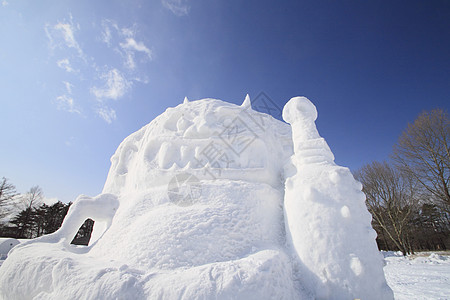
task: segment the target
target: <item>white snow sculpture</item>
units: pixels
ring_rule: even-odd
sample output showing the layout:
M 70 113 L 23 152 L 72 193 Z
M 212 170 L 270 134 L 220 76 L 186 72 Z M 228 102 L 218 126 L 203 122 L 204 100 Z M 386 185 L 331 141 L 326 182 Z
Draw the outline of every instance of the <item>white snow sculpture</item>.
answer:
M 283 119 L 292 125 L 294 152 L 291 163 L 295 169 L 288 165 L 291 172 L 286 180 L 286 189 L 284 206 L 288 239 L 300 262 L 300 277 L 303 271 L 310 271 L 315 275 L 305 282 L 314 293 L 316 299 L 381 299 L 394 298 L 391 289 L 387 286 L 381 265 L 380 255 L 375 242 L 376 234 L 371 225 L 371 216 L 365 206 L 365 195 L 361 192 L 362 186 L 353 177 L 349 169 L 334 164 L 334 157 L 326 142 L 319 134 L 314 123 L 317 117 L 316 107 L 305 97 L 294 97 L 283 108 Z
M 284 116 L 292 127 L 265 114 L 252 110 L 249 95 L 240 106 L 213 99 L 194 101 L 185 100 L 178 107 L 168 109 L 149 124 L 126 138 L 111 159 L 112 163 L 102 194 L 94 198 L 80 196 L 73 204 L 60 230 L 50 235 L 16 246 L 0 269 L 0 296 L 7 299 L 296 299 L 363 297 L 367 299 L 390 299 L 393 295 L 385 284 L 381 261 L 376 249 L 374 232 L 370 228 L 370 216 L 365 209 L 361 186 L 355 182 L 347 169 L 334 166 L 332 153 L 314 127 L 315 107 L 294 99 L 286 105 Z M 87 247 L 76 247 L 68 243 L 86 217 L 95 219 L 94 231 L 96 235 Z

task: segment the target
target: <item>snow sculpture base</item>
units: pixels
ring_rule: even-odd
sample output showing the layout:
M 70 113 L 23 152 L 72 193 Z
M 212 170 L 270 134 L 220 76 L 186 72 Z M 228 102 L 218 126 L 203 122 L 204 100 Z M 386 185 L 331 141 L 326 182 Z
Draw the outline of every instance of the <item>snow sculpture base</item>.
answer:
M 308 299 L 321 298 L 344 299 L 360 297 L 364 299 L 390 299 L 393 295 L 385 283 L 380 256 L 376 248 L 374 231 L 370 228 L 370 216 L 365 207 L 360 185 L 354 181 L 348 170 L 334 165 L 333 155 L 315 128 L 316 108 L 305 98 L 294 98 L 286 105 L 283 116 L 292 127 L 267 115 L 252 110 L 250 100 L 247 96 L 241 107 L 210 98 L 189 103 L 187 99 L 175 108 L 171 108 L 144 127 L 124 140 L 112 158 L 112 165 L 102 194 L 94 198 L 80 196 L 71 207 L 61 229 L 54 233 L 15 247 L 0 269 L 0 296 L 6 299 L 155 299 Z M 86 217 L 95 219 L 94 235 L 88 247 L 76 247 L 68 243 Z

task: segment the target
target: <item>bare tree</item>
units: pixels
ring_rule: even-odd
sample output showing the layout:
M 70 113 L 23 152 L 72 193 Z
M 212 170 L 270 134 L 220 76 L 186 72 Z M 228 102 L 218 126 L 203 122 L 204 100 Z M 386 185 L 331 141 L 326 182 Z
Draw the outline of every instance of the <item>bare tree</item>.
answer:
M 30 209 L 39 206 L 42 202 L 44 197 L 42 189 L 38 186 L 33 186 L 27 193 L 22 196 L 22 202 L 24 206 L 25 209 Z
M 36 208 L 42 203 L 43 199 L 43 193 L 42 189 L 38 186 L 33 186 L 26 194 L 22 195 L 21 201 L 23 204 L 24 209 L 21 213 L 20 217 L 20 221 L 23 225 L 19 232 L 19 237 L 32 238 L 32 230 L 31 225 L 33 222 L 33 215 Z
M 409 224 L 414 215 L 414 212 L 417 208 L 418 199 L 417 196 L 417 184 L 413 177 L 403 173 L 386 163 L 374 162 L 364 166 L 355 173 L 355 177 L 363 184 L 363 191 L 366 195 L 366 204 L 373 217 L 374 227 L 381 228 L 383 236 L 387 236 L 393 243 L 404 255 L 413 252 L 410 242 Z
M 420 114 L 413 124 L 408 124 L 407 128 L 403 133 L 394 147 L 394 151 L 393 158 L 401 170 L 416 178 L 432 195 L 433 201 L 445 212 L 450 213 L 450 194 L 449 190 L 450 170 L 450 119 L 448 113 L 441 109 L 437 109 L 429 112 L 424 112 Z
M 15 196 L 17 196 L 16 190 L 14 185 L 10 183 L 9 183 L 7 178 L 3 177 L 1 181 L 0 182 L 0 218 L 4 217 L 8 214 L 8 210 L 11 205 L 11 203 Z

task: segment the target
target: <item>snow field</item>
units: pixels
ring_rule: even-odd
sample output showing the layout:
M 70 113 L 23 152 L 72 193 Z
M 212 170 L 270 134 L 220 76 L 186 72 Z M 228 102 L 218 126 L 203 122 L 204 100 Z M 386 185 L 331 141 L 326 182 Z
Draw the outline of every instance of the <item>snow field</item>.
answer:
M 385 259 L 386 265 L 384 269 L 388 283 L 394 291 L 395 299 L 400 300 L 427 299 L 450 299 L 450 259 L 448 255 L 440 255 L 436 253 L 420 253 L 421 256 L 417 256 L 403 257 L 401 253 L 387 252 L 383 252 Z

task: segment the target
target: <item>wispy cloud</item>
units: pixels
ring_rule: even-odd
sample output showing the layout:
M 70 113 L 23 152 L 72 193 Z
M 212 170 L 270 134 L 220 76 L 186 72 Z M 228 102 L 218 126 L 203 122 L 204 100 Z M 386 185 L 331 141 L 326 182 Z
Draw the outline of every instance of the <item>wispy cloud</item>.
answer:
M 120 45 L 123 49 L 128 50 L 136 51 L 145 53 L 150 59 L 151 57 L 151 51 L 141 42 L 137 42 L 132 38 L 127 38 L 125 43 L 120 43 Z
M 5 0 L 3 1 L 2 2 L 2 6 L 4 7 L 10 4 Z
M 138 81 L 139 76 L 136 74 L 138 67 L 136 60 L 140 55 L 140 62 L 147 61 L 152 59 L 152 51 L 141 41 L 137 41 L 136 37 L 137 33 L 136 25 L 129 27 L 121 27 L 114 20 L 104 19 L 102 23 L 101 41 L 111 48 L 123 58 L 122 64 L 126 67 L 123 73 L 118 69 L 109 67 L 109 71 L 100 74 L 99 79 L 103 81 L 103 85 L 99 86 L 95 86 L 91 88 L 91 92 L 97 99 L 99 106 L 97 110 L 97 114 L 108 123 L 113 122 L 117 116 L 115 110 L 108 106 L 107 100 L 117 100 L 124 96 L 132 87 L 133 81 Z
M 78 73 L 79 71 L 72 68 L 71 64 L 68 58 L 64 58 L 57 61 L 57 63 L 58 67 L 59 67 L 70 73 Z
M 126 79 L 117 69 L 113 69 L 101 75 L 101 79 L 104 81 L 104 85 L 101 87 L 95 87 L 91 88 L 91 92 L 99 101 L 104 100 L 111 99 L 116 100 L 123 96 L 128 90 L 131 86 L 131 82 Z
M 80 29 L 79 24 L 74 24 L 72 15 L 70 15 L 70 21 L 59 22 L 55 25 L 46 24 L 44 28 L 48 39 L 49 39 L 51 48 L 59 47 L 60 48 L 65 47 L 74 49 L 78 54 L 79 57 L 85 60 L 85 56 L 80 46 L 75 37 L 75 32 Z
M 74 29 L 72 25 L 67 23 L 59 23 L 54 26 L 54 29 L 58 30 L 61 32 L 66 44 L 69 48 L 74 48 L 80 52 L 82 52 L 80 47 L 74 36 Z
M 66 81 L 63 81 L 64 86 L 65 85 L 67 93 L 72 94 L 72 89 L 73 85 L 70 83 Z
M 102 106 L 104 107 L 100 107 L 97 111 L 97 114 L 104 120 L 109 124 L 111 124 L 116 118 L 116 113 L 114 109 L 108 107 Z
M 102 41 L 108 45 L 108 47 L 114 47 L 113 40 L 114 36 L 119 40 L 118 47 L 115 47 L 115 49 L 124 59 L 123 64 L 127 69 L 131 70 L 135 70 L 137 66 L 136 63 L 136 55 L 140 53 L 143 55 L 144 60 L 152 60 L 152 51 L 142 42 L 136 40 L 136 29 L 132 27 L 131 28 L 123 27 L 124 28 L 119 27 L 117 23 L 111 20 L 102 20 L 102 27 L 103 28 L 102 35 Z
M 153 58 L 152 57 L 151 51 L 141 42 L 137 42 L 132 38 L 127 38 L 125 43 L 120 43 L 120 47 L 124 50 L 124 52 L 126 59 L 125 65 L 127 68 L 132 70 L 136 68 L 135 57 L 135 52 L 140 52 L 144 53 L 147 57 L 149 59 Z
M 105 19 L 103 20 L 102 21 L 102 27 L 101 40 L 109 46 L 111 46 L 112 34 L 112 27 L 118 30 L 118 27 L 116 23 L 110 20 L 106 19 Z
M 88 89 L 92 96 L 94 112 L 108 123 L 112 122 L 117 118 L 116 111 L 111 107 L 114 100 L 121 100 L 133 87 L 133 82 L 148 83 L 147 77 L 143 71 L 142 66 L 153 59 L 153 52 L 138 35 L 138 27 L 135 23 L 130 26 L 119 26 L 115 20 L 103 19 L 101 23 L 101 31 L 90 31 L 98 36 L 96 41 L 106 44 L 104 51 L 95 53 L 89 51 L 89 47 L 84 47 L 83 40 L 88 32 L 89 26 L 83 26 L 83 30 L 74 20 L 71 14 L 65 20 L 45 25 L 44 30 L 49 42 L 52 55 L 59 56 L 55 61 L 57 66 L 71 74 L 63 83 L 66 90 L 54 99 L 59 110 L 82 114 L 78 98 L 71 82 L 75 82 L 78 87 L 88 84 Z M 98 57 L 98 53 L 105 53 L 108 57 L 112 54 L 116 55 L 115 59 L 101 65 L 97 62 L 105 60 Z
M 63 110 L 72 113 L 76 113 L 81 115 L 81 111 L 76 107 L 75 102 L 72 96 L 72 90 L 73 86 L 70 82 L 63 81 L 64 87 L 65 85 L 65 90 L 64 94 L 57 97 L 56 96 L 55 102 L 56 100 L 57 107 L 59 110 Z
M 134 37 L 136 33 L 136 31 L 134 29 L 125 27 L 120 29 L 121 34 L 126 37 Z
M 190 7 L 187 0 L 162 0 L 162 2 L 163 6 L 170 10 L 173 13 L 178 16 L 184 16 L 189 14 L 190 8 Z
M 75 104 L 73 99 L 71 96 L 64 94 L 62 95 L 57 97 L 56 100 L 58 109 L 66 111 L 73 113 L 81 114 L 80 110 L 78 110 L 75 106 Z

